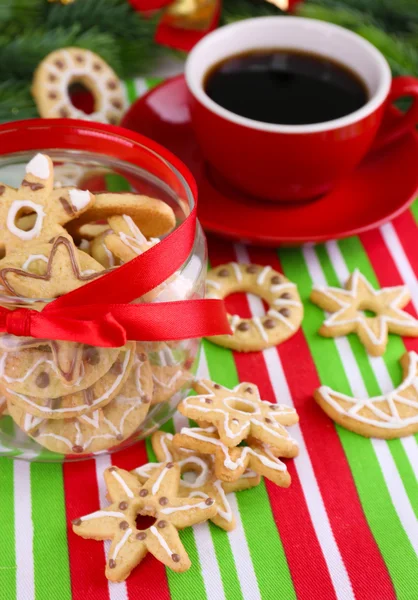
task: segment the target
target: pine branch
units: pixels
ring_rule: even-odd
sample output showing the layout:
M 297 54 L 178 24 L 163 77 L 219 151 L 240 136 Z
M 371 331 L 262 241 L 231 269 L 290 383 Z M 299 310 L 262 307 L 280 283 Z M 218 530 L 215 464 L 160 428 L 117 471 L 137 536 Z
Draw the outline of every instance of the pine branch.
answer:
M 23 119 L 34 118 L 38 116 L 36 107 L 27 84 L 18 81 L 8 80 L 0 84 L 0 122 L 5 122 Z
M 224 0 L 223 5 L 221 19 L 221 24 L 227 24 L 239 20 L 250 18 L 257 16 L 269 16 L 274 15 L 276 16 L 284 13 L 274 5 L 264 0 Z
M 11 41 L 0 37 L 0 81 L 13 78 L 31 80 L 34 72 L 40 61 L 51 52 L 63 47 L 74 46 L 91 50 L 100 54 L 118 73 L 121 69 L 119 53 L 112 37 L 102 33 L 92 30 L 81 33 L 79 27 L 74 26 L 70 29 L 59 28 L 46 31 L 41 29 L 34 31 L 28 31 Z

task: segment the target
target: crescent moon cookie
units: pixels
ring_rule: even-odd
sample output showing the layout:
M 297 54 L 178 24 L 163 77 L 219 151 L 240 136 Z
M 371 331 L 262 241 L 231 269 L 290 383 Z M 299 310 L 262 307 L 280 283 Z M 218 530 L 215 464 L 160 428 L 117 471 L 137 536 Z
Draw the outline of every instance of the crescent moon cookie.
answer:
M 44 58 L 35 71 L 32 87 L 32 94 L 35 100 L 40 116 L 44 118 L 69 118 L 116 124 L 120 123 L 125 107 L 125 100 L 121 83 L 113 70 L 101 57 L 91 51 L 80 48 L 67 47 L 53 52 Z M 92 113 L 88 114 L 77 108 L 72 103 L 69 90 L 71 85 L 77 83 L 81 84 L 90 91 L 94 99 L 94 109 Z
M 327 312 L 332 313 L 324 322 L 319 330 L 320 334 L 325 337 L 335 337 L 344 336 L 350 333 L 356 333 L 369 354 L 373 356 L 380 356 L 384 354 L 387 345 L 389 332 L 403 336 L 418 337 L 418 321 L 409 314 L 401 309 L 407 305 L 410 299 L 410 294 L 406 286 L 389 287 L 376 290 L 372 287 L 363 274 L 356 269 L 349 278 L 344 289 L 329 287 L 314 287 L 310 298 L 312 302 Z M 372 311 L 376 316 L 367 316 L 362 312 L 366 310 Z
M 375 437 L 385 439 L 392 439 L 407 436 L 418 432 L 418 355 L 414 352 L 404 353 L 400 361 L 403 368 L 404 380 L 395 390 L 384 395 L 363 399 L 357 399 L 335 391 L 326 386 L 322 386 L 314 392 L 314 398 L 331 419 L 347 429 L 366 437 Z
M 180 467 L 172 462 L 163 464 L 142 486 L 135 475 L 112 466 L 105 471 L 104 478 L 112 505 L 73 521 L 73 531 L 84 538 L 100 540 L 111 539 L 112 543 L 109 550 L 106 568 L 106 576 L 109 580 L 117 582 L 125 580 L 133 569 L 141 562 L 148 552 L 165 565 L 177 572 L 183 572 L 191 566 L 190 560 L 182 544 L 177 530 L 203 522 L 215 515 L 217 506 L 212 498 L 181 498 L 178 494 L 180 482 Z M 137 515 L 154 517 L 155 523 L 145 529 L 137 529 Z
M 173 443 L 173 434 L 161 431 L 152 434 L 151 440 L 153 449 L 160 463 L 149 463 L 138 468 L 133 471 L 142 483 L 148 479 L 161 467 L 161 463 L 170 461 L 179 463 L 182 477 L 179 488 L 179 496 L 187 498 L 205 498 L 212 497 L 216 502 L 217 512 L 210 520 L 219 527 L 227 531 L 232 531 L 236 524 L 234 515 L 226 494 L 251 488 L 257 486 L 261 480 L 260 476 L 253 471 L 248 470 L 235 482 L 227 483 L 216 478 L 213 471 L 213 461 L 211 457 L 202 456 L 197 451 L 176 448 Z
M 6 256 L 13 251 L 20 251 L 22 246 L 35 242 L 48 242 L 58 236 L 70 237 L 63 225 L 76 218 L 89 208 L 94 202 L 94 197 L 90 192 L 71 188 L 53 189 L 54 174 L 52 160 L 46 155 L 37 153 L 26 166 L 26 175 L 18 189 L 0 183 L 0 251 L 4 248 Z M 30 215 L 29 224 L 29 229 L 23 229 L 19 222 L 24 215 Z
M 244 319 L 237 315 L 229 315 L 229 320 L 233 334 L 227 335 L 214 336 L 208 339 L 219 345 L 242 352 L 258 351 L 272 346 L 276 346 L 296 333 L 301 323 L 303 316 L 303 307 L 295 284 L 269 266 L 262 266 L 247 264 L 230 263 L 216 267 L 209 272 L 206 282 L 206 298 L 224 299 L 230 294 L 238 292 L 245 292 L 255 294 L 267 302 L 269 309 L 265 317 L 255 317 Z
M 138 405 L 143 404 L 144 419 L 148 411 L 150 394 L 152 393 L 152 382 L 148 365 L 144 365 L 144 369 L 139 372 L 134 366 L 135 357 L 131 347 L 127 352 L 120 352 L 116 360 L 105 374 L 96 381 L 87 387 L 78 391 L 74 391 L 68 386 L 65 394 L 54 398 L 46 396 L 42 397 L 18 393 L 3 385 L 4 393 L 14 404 L 28 414 L 45 419 L 68 419 L 86 414 L 105 406 L 119 394 L 127 399 L 133 397 Z M 138 393 L 143 390 L 144 398 Z M 134 376 L 138 376 L 138 381 L 134 380 Z M 93 348 L 93 353 L 97 348 Z

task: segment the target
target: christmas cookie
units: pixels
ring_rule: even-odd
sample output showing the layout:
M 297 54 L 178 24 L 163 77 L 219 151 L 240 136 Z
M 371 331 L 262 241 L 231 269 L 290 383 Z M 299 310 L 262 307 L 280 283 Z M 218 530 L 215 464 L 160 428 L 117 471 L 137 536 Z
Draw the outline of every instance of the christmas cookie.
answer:
M 52 343 L 34 348 L 30 347 L 26 349 L 21 348 L 15 351 L 5 351 L 0 354 L 0 386 L 9 393 L 13 392 L 27 396 L 34 396 L 47 399 L 56 398 L 81 391 L 90 387 L 108 372 L 117 359 L 120 349 L 114 348 L 101 348 L 89 346 L 83 346 L 81 352 L 78 346 L 73 347 L 74 356 L 72 360 L 74 364 L 73 371 L 71 378 L 65 376 L 58 360 L 55 353 L 51 352 L 49 347 Z M 69 348 L 63 347 L 69 352 Z
M 159 238 L 152 238 L 149 240 L 144 236 L 131 217 L 127 215 L 109 217 L 108 222 L 109 226 L 113 233 L 105 237 L 104 243 L 108 251 L 125 263 L 130 261 L 150 248 L 160 241 Z
M 356 333 L 370 355 L 375 356 L 381 356 L 385 352 L 388 340 L 388 332 L 404 336 L 418 337 L 418 321 L 405 311 L 401 310 L 410 301 L 410 295 L 406 286 L 387 287 L 376 291 L 359 271 L 355 270 L 348 280 L 344 289 L 329 287 L 314 287 L 311 294 L 311 301 L 327 312 L 332 313 L 324 322 L 318 332 L 325 337 L 337 337 L 346 335 L 350 333 Z M 374 316 L 368 316 L 362 311 L 371 311 Z
M 44 118 L 68 118 L 79 119 L 116 124 L 120 122 L 125 108 L 125 101 L 122 86 L 117 76 L 108 64 L 98 55 L 88 50 L 69 47 L 52 52 L 41 62 L 35 72 L 32 87 L 32 91 L 40 116 Z M 87 114 L 73 105 L 70 96 L 70 86 L 77 83 L 81 84 L 92 94 L 94 101 L 94 109 L 91 114 Z
M 106 220 L 113 216 L 129 215 L 145 237 L 158 237 L 166 234 L 173 229 L 176 223 L 174 212 L 167 204 L 160 200 L 139 194 L 125 192 L 119 193 L 106 193 L 96 194 L 96 198 L 95 207 L 84 213 L 82 217 L 70 224 L 67 229 L 75 239 L 79 236 L 82 231 L 82 237 L 88 238 L 85 230 L 82 226 L 86 224 L 94 224 L 100 221 Z M 102 227 L 100 233 L 104 232 Z
M 112 268 L 121 264 L 120 260 L 118 260 L 114 254 L 110 251 L 105 243 L 107 237 L 113 234 L 113 232 L 110 228 L 106 228 L 106 230 L 94 238 L 89 244 L 89 249 L 91 256 L 105 268 L 107 269 Z
M 0 183 L 0 251 L 4 248 L 6 255 L 12 251 L 19 251 L 24 244 L 36 242 L 47 242 L 58 236 L 68 237 L 68 233 L 62 226 L 83 213 L 94 203 L 94 196 L 87 191 L 83 191 L 72 188 L 53 189 L 54 174 L 52 161 L 47 155 L 38 154 L 27 164 L 25 177 L 18 190 Z M 29 229 L 23 229 L 20 220 L 25 214 L 30 216 L 30 224 Z
M 48 299 L 55 298 L 78 288 L 104 274 L 102 266 L 90 256 L 78 250 L 71 241 L 59 235 L 52 244 L 33 245 L 23 253 L 18 252 L 7 256 L 0 261 L 0 280 L 2 284 L 11 294 L 27 298 L 39 298 Z M 21 264 L 21 268 L 17 268 L 16 264 Z
M 288 433 L 284 426 L 292 425 L 298 422 L 298 416 L 294 408 L 261 400 L 257 386 L 253 384 L 243 382 L 231 390 L 208 380 L 202 380 L 194 382 L 193 387 L 198 395 L 186 398 L 179 404 L 178 409 L 183 415 L 198 422 L 204 422 L 215 426 L 223 444 L 229 447 L 234 447 L 250 436 L 285 453 L 294 448 L 295 443 Z
M 357 399 L 335 391 L 326 386 L 322 386 L 314 392 L 314 398 L 331 419 L 347 429 L 364 436 L 391 439 L 410 435 L 418 432 L 418 355 L 414 352 L 410 352 L 403 355 L 401 362 L 404 373 L 404 380 L 398 388 L 384 395 L 363 399 Z
M 180 366 L 171 365 L 161 366 L 151 365 L 154 390 L 151 405 L 162 403 L 167 401 L 176 393 L 191 381 L 192 377 L 193 377 L 191 373 Z
M 176 434 L 173 441 L 175 446 L 194 450 L 202 454 L 214 455 L 214 471 L 217 478 L 227 482 L 235 482 L 249 469 L 265 477 L 281 487 L 286 487 L 290 485 L 291 479 L 285 464 L 273 453 L 267 444 L 257 444 L 230 448 L 220 440 L 215 427 L 203 428 L 185 428 L 181 429 L 180 433 Z M 282 452 L 281 456 L 293 457 L 297 455 L 298 449 L 294 442 L 293 449 L 289 447 L 287 454 Z
M 268 304 L 269 308 L 266 316 L 247 319 L 242 318 L 237 315 L 228 315 L 233 334 L 216 336 L 209 338 L 216 344 L 244 352 L 256 351 L 277 345 L 295 334 L 301 323 L 303 316 L 303 308 L 295 285 L 269 266 L 264 267 L 256 265 L 229 263 L 212 269 L 208 274 L 206 282 L 206 298 L 224 299 L 230 294 L 238 292 L 246 292 L 254 294 L 262 298 Z
M 136 476 L 121 469 L 112 467 L 106 471 L 104 476 L 109 496 L 112 502 L 110 506 L 73 521 L 73 529 L 76 534 L 85 538 L 98 540 L 111 539 L 112 543 L 109 550 L 106 568 L 106 577 L 112 581 L 124 581 L 149 551 L 158 560 L 175 571 L 183 572 L 192 565 L 182 544 L 177 530 L 205 521 L 215 515 L 216 507 L 213 498 L 182 498 L 178 496 L 180 477 L 180 467 L 172 462 L 164 463 L 141 487 Z M 154 517 L 155 523 L 145 529 L 138 529 L 136 521 L 138 515 Z
M 109 370 L 93 384 L 79 391 L 72 392 L 71 388 L 67 388 L 67 394 L 55 398 L 31 396 L 15 392 L 6 386 L 2 386 L 5 394 L 15 405 L 31 415 L 45 419 L 68 419 L 82 416 L 106 405 L 119 394 L 127 400 L 132 398 L 139 404 L 143 404 L 142 411 L 144 419 L 148 410 L 152 389 L 152 382 L 149 365 L 144 363 L 142 371 L 136 366 L 134 353 L 131 348 L 128 352 L 121 352 Z
M 158 431 L 151 436 L 152 446 L 158 460 L 162 462 L 170 461 L 179 463 L 182 477 L 179 488 L 179 496 L 187 498 L 204 498 L 213 497 L 216 503 L 217 513 L 210 519 L 213 523 L 225 530 L 230 531 L 235 528 L 235 519 L 229 502 L 226 493 L 235 492 L 255 487 L 260 481 L 260 476 L 253 471 L 246 470 L 236 482 L 227 483 L 217 479 L 213 471 L 213 461 L 211 457 L 206 457 L 192 450 L 176 448 L 173 443 L 173 435 L 169 433 Z M 160 468 L 160 464 L 149 463 L 134 470 L 141 482 L 145 481 Z

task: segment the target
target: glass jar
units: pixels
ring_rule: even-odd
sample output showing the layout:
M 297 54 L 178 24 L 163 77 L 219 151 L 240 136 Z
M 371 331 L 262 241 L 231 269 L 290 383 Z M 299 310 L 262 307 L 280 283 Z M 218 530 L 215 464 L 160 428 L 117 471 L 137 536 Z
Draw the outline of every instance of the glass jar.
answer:
M 200 343 L 198 339 L 164 342 L 130 342 L 122 349 L 97 348 L 68 343 L 58 345 L 54 340 L 34 340 L 0 333 L 0 454 L 28 460 L 55 461 L 79 460 L 125 448 L 155 431 L 172 416 L 178 403 L 189 391 Z M 162 200 L 174 210 L 177 228 L 189 214 L 195 203 L 195 184 L 186 167 L 166 150 L 144 137 L 118 127 L 86 122 L 59 119 L 24 121 L 0 126 L 0 182 L 17 188 L 23 178 L 25 166 L 36 152 L 40 151 L 50 156 L 54 163 L 55 186 L 73 186 L 91 191 L 134 192 Z M 184 264 L 173 276 L 152 292 L 152 303 L 203 297 L 207 258 L 205 237 L 201 228 L 197 223 L 193 250 Z M 40 305 L 38 300 L 10 296 L 0 286 L 0 305 L 9 308 L 35 308 Z M 83 249 L 83 241 L 77 240 L 78 248 Z M 149 296 L 136 301 L 151 301 Z

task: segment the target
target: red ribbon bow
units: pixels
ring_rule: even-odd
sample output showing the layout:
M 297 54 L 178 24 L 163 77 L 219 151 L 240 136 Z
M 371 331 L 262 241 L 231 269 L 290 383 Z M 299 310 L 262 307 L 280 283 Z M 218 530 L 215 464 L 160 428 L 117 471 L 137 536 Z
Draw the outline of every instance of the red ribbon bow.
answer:
M 195 236 L 197 207 L 195 206 L 183 223 L 162 241 L 140 256 L 96 280 L 61 297 L 46 305 L 41 312 L 25 308 L 10 310 L 0 306 L 0 332 L 40 339 L 64 340 L 104 347 L 121 347 L 129 340 L 146 341 L 167 341 L 231 333 L 224 304 L 221 300 L 189 300 L 173 302 L 129 304 L 165 281 L 183 265 L 192 251 Z

